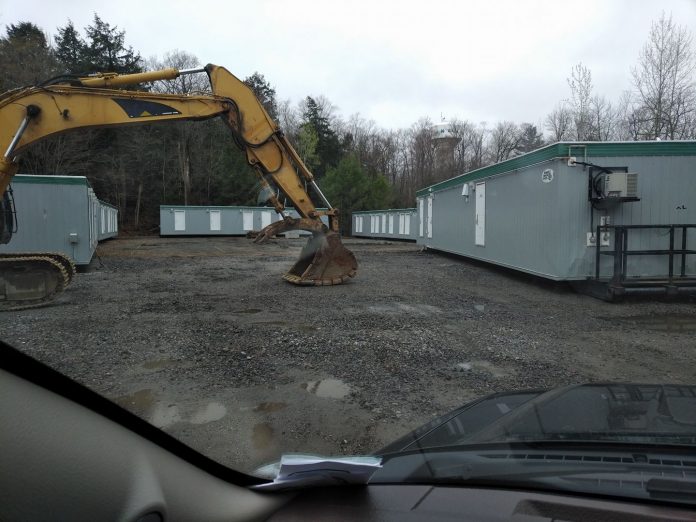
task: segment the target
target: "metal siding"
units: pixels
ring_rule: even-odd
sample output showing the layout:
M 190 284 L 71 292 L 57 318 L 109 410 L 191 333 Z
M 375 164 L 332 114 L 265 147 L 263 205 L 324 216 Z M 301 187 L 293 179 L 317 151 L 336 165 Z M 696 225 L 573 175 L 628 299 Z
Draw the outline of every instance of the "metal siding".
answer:
M 271 222 L 276 222 L 283 218 L 270 207 L 245 207 L 231 206 L 227 207 L 215 206 L 206 207 L 202 206 L 170 206 L 162 205 L 160 209 L 160 236 L 213 235 L 246 235 L 248 231 L 243 228 L 243 212 L 252 212 L 253 230 L 258 231 L 262 228 L 262 212 L 271 212 Z M 174 214 L 175 210 L 184 210 L 186 214 L 186 231 L 174 231 Z M 220 211 L 220 230 L 210 230 L 210 210 Z M 288 209 L 289 215 L 295 218 L 300 217 L 294 209 Z M 323 223 L 328 225 L 328 219 L 325 215 L 321 217 Z M 302 235 L 310 234 L 308 232 L 300 231 Z
M 486 247 L 475 247 L 474 242 L 475 193 L 467 197 L 461 195 L 461 184 L 433 193 L 433 239 L 419 238 L 418 243 L 433 248 L 491 262 L 557 280 L 584 279 L 594 274 L 595 247 L 586 247 L 586 235 L 590 230 L 590 204 L 587 198 L 588 170 L 580 166 L 568 167 L 566 161 L 557 159 L 486 178 Z M 630 172 L 639 172 L 638 189 L 641 201 L 621 204 L 608 214 L 613 225 L 648 224 L 696 223 L 696 156 L 611 156 L 586 158 L 593 163 L 610 167 L 626 166 Z M 667 256 L 642 256 L 629 259 L 630 275 L 662 275 L 667 271 Z M 669 239 L 663 233 L 649 232 L 642 233 L 630 232 L 629 248 L 667 248 Z M 546 167 L 554 169 L 554 179 L 549 183 L 541 183 L 541 174 Z M 602 274 L 611 275 L 611 256 L 602 256 Z M 687 273 L 696 274 L 696 256 L 687 259 Z M 696 244 L 696 233 L 690 231 L 688 246 L 693 249 Z M 599 224 L 601 213 L 595 210 L 594 227 Z
M 71 257 L 76 264 L 84 265 L 90 262 L 96 245 L 97 217 L 96 200 L 84 177 L 67 178 L 61 177 L 51 180 L 43 181 L 54 176 L 29 176 L 17 175 L 12 184 L 17 212 L 18 230 L 8 245 L 0 245 L 0 252 L 61 252 Z M 76 233 L 79 241 L 75 244 L 70 243 L 70 233 Z
M 415 241 L 417 229 L 416 226 L 417 215 L 415 207 L 407 209 L 395 209 L 353 212 L 351 232 L 353 236 L 358 237 L 385 239 L 397 239 L 411 241 Z M 399 233 L 399 221 L 402 214 L 406 215 L 406 218 L 409 222 L 409 234 L 404 234 Z M 362 230 L 357 230 L 357 219 L 363 218 L 362 225 Z
M 676 156 L 681 157 L 696 156 L 696 141 L 633 141 L 629 142 L 559 142 L 501 162 L 475 170 L 418 190 L 415 196 L 420 197 L 426 196 L 431 192 L 435 192 L 455 186 L 461 187 L 463 183 L 473 181 L 524 168 L 555 159 L 575 156 L 582 161 L 600 157 L 610 158 L 623 157 L 661 157 Z

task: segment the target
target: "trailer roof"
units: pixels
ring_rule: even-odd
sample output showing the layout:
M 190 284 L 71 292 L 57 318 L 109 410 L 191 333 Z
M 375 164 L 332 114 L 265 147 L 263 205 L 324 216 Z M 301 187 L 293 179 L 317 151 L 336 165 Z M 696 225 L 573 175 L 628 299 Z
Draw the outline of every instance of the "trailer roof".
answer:
M 91 186 L 85 176 L 74 176 L 52 175 L 17 174 L 12 178 L 12 183 L 44 184 L 75 185 Z
M 414 212 L 418 209 L 414 208 L 398 208 L 394 209 L 387 209 L 373 210 L 353 211 L 352 214 L 370 214 L 390 212 Z
M 275 211 L 274 207 L 251 206 L 237 205 L 160 205 L 160 210 L 168 210 L 166 209 L 177 210 L 197 209 L 230 210 L 237 209 L 240 210 L 264 210 Z M 291 211 L 295 210 L 294 207 L 289 206 L 284 208 L 287 211 Z M 316 210 L 322 211 L 329 210 L 326 208 L 319 208 L 318 206 Z
M 485 178 L 557 158 L 566 158 L 570 156 L 576 156 L 579 161 L 592 157 L 641 156 L 696 156 L 696 141 L 617 141 L 615 142 L 558 142 L 504 161 L 465 173 L 418 190 L 416 196 L 424 196 L 432 192 L 462 185 L 463 183 Z

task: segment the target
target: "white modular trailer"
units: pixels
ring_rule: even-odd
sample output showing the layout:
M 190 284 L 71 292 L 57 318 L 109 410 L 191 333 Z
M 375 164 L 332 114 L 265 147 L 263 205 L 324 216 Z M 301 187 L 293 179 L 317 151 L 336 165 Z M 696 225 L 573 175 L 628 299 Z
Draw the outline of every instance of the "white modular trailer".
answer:
M 118 236 L 118 209 L 114 206 L 99 200 L 99 219 L 98 240 L 100 241 Z
M 417 243 L 431 249 L 458 254 L 555 280 L 576 281 L 602 281 L 626 287 L 633 282 L 654 282 L 658 287 L 681 283 L 691 287 L 696 277 L 696 141 L 652 141 L 648 142 L 613 142 L 559 143 L 423 188 L 417 192 Z
M 160 236 L 195 236 L 214 235 L 241 236 L 253 231 L 258 231 L 270 224 L 278 221 L 283 218 L 271 207 L 231 206 L 193 206 L 161 205 L 160 210 Z M 287 237 L 310 234 L 303 231 L 293 231 L 286 233 Z M 290 217 L 300 217 L 292 207 L 285 210 Z M 321 220 L 328 225 L 328 218 L 324 215 Z
M 416 241 L 417 237 L 417 213 L 415 208 L 408 208 L 404 209 L 394 209 L 367 211 L 354 211 L 352 214 L 352 235 L 356 237 L 360 237 L 403 240 L 410 241 Z
M 85 265 L 89 264 L 100 240 L 116 236 L 118 231 L 118 212 L 116 208 L 99 200 L 92 189 L 86 177 L 81 176 L 25 175 L 15 175 L 11 184 L 17 223 L 16 230 L 8 244 L 0 245 L 0 253 L 31 252 L 56 252 L 66 254 L 78 265 Z

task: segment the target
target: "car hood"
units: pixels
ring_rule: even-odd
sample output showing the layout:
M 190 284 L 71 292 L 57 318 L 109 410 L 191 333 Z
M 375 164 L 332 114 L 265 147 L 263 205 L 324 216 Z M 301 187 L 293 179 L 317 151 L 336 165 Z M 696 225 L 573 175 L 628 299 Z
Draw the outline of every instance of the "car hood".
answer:
M 608 383 L 593 383 L 543 390 L 528 390 L 492 394 L 464 405 L 418 428 L 376 452 L 380 455 L 431 448 L 502 442 L 565 441 L 605 441 L 649 444 L 696 445 L 696 386 L 668 384 Z

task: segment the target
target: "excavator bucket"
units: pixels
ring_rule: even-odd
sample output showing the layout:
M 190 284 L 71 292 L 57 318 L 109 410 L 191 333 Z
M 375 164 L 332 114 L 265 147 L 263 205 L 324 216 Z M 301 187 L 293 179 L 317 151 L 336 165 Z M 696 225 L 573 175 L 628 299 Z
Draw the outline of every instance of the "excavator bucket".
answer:
M 256 238 L 255 242 L 260 243 L 277 234 L 290 230 L 309 230 L 312 235 L 302 250 L 299 259 L 282 278 L 295 285 L 310 286 L 337 285 L 345 282 L 350 278 L 354 277 L 357 271 L 357 261 L 353 253 L 342 244 L 339 234 L 328 230 L 316 220 L 287 218 L 263 229 Z

